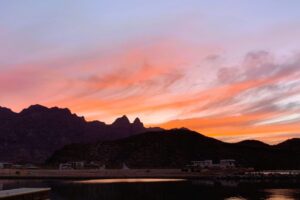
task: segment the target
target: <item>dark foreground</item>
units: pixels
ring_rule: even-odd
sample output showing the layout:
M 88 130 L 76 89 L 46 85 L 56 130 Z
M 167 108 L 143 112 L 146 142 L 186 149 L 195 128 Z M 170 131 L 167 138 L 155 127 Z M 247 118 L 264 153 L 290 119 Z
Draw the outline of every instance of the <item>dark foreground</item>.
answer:
M 221 181 L 199 180 L 169 179 L 102 179 L 83 181 L 73 180 L 20 180 L 4 180 L 0 180 L 0 189 L 8 189 L 22 187 L 51 187 L 51 200 L 97 200 L 101 199 L 110 200 L 124 199 L 137 200 L 159 200 L 206 199 L 247 199 L 251 200 L 268 199 L 276 199 L 285 200 L 300 199 L 300 181 L 295 180 L 265 181 Z

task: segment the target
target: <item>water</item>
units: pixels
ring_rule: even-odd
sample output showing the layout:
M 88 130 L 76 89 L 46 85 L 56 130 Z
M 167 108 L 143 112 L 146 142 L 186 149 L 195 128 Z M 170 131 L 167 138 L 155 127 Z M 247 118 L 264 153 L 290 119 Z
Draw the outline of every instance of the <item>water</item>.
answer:
M 253 200 L 261 200 L 265 199 L 272 200 L 289 200 L 300 199 L 300 181 L 294 181 L 251 182 L 223 181 L 216 182 L 207 180 L 160 179 L 100 179 L 96 180 L 79 181 L 65 180 L 0 180 L 0 189 L 9 189 L 21 187 L 52 187 L 51 200 L 120 200 L 178 200 L 193 199 L 242 200 L 246 199 Z

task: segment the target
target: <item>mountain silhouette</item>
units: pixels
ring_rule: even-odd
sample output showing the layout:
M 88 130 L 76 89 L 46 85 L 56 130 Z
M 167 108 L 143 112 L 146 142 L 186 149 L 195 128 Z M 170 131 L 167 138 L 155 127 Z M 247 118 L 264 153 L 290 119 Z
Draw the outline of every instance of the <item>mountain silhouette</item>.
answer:
M 65 145 L 73 143 L 88 143 L 100 140 L 101 141 L 113 140 L 123 138 L 141 133 L 147 131 L 162 130 L 158 128 L 145 128 L 143 124 L 137 119 L 131 124 L 126 116 L 116 119 L 115 122 L 110 125 L 97 121 L 88 122 L 84 118 L 71 113 L 69 109 L 64 109 L 56 107 L 50 108 L 40 105 L 33 105 L 19 112 L 18 114 L 7 108 L 0 107 L 0 161 L 27 162 L 31 162 L 38 163 L 42 162 L 52 154 L 56 150 L 63 147 Z
M 15 113 L 11 110 L 7 108 L 3 107 L 0 106 L 0 120 L 5 120 L 5 121 L 10 119 L 14 117 L 16 114 L 17 113 Z
M 62 162 L 83 160 L 84 161 L 97 161 L 108 167 L 115 168 L 121 168 L 123 163 L 132 168 L 180 168 L 194 160 L 204 160 L 208 159 L 217 162 L 221 159 L 235 159 L 240 166 L 247 167 L 253 167 L 257 169 L 300 169 L 300 139 L 289 140 L 277 145 L 269 145 L 258 141 L 252 140 L 243 141 L 238 143 L 228 143 L 217 140 L 186 129 L 173 129 L 171 130 L 165 130 L 157 132 L 149 132 L 133 136 L 123 139 L 107 142 L 99 142 L 91 144 L 76 144 L 68 145 L 54 153 L 46 162 L 50 165 L 56 165 Z
M 243 140 L 245 141 L 238 142 L 235 144 L 242 146 L 246 146 L 254 148 L 256 147 L 257 148 L 267 148 L 271 146 L 263 142 L 256 140 Z

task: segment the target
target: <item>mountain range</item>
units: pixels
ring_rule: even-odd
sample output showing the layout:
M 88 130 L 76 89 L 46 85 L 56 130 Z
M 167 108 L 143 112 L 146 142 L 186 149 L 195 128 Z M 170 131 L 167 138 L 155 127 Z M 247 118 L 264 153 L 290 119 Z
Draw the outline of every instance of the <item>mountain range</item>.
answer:
M 33 105 L 17 113 L 7 108 L 0 107 L 0 161 L 40 163 L 45 163 L 49 165 L 56 165 L 62 162 L 73 161 L 96 161 L 111 168 L 116 168 L 121 167 L 125 162 L 129 167 L 136 168 L 175 168 L 182 167 L 193 160 L 201 160 L 210 159 L 216 161 L 220 159 L 235 159 L 239 165 L 246 167 L 253 167 L 259 169 L 300 169 L 300 139 L 291 139 L 276 145 L 271 145 L 255 140 L 247 140 L 236 143 L 227 143 L 184 128 L 179 129 L 165 130 L 158 128 L 145 128 L 142 122 L 137 117 L 132 124 L 125 115 L 117 119 L 111 124 L 105 124 L 104 122 L 94 121 L 89 122 L 73 113 L 68 109 L 64 109 L 56 107 L 50 108 L 39 105 Z
M 45 161 L 54 151 L 59 149 L 68 144 L 77 143 L 89 143 L 97 141 L 105 141 L 123 138 L 148 131 L 162 130 L 158 128 L 145 128 L 142 122 L 137 117 L 132 124 L 127 117 L 123 116 L 116 119 L 113 123 L 108 125 L 103 122 L 97 121 L 88 122 L 84 118 L 71 113 L 70 109 L 62 109 L 57 107 L 49 108 L 39 105 L 33 105 L 17 113 L 13 112 L 11 109 L 0 107 L 0 161 L 21 162 L 27 162 L 40 163 Z
M 131 168 L 181 168 L 188 164 L 194 160 L 204 160 L 208 159 L 217 162 L 221 159 L 235 159 L 238 165 L 245 167 L 252 167 L 256 169 L 300 169 L 300 139 L 291 139 L 276 145 L 269 145 L 259 141 L 252 140 L 248 140 L 236 143 L 226 143 L 183 128 L 181 129 L 164 130 L 156 132 L 149 132 L 140 134 L 126 138 L 113 141 L 102 142 L 98 142 L 91 144 L 76 144 L 68 145 L 56 152 L 48 159 L 47 163 L 51 165 L 56 165 L 63 162 L 72 161 L 97 161 L 101 164 L 111 168 L 120 168 L 124 163 Z

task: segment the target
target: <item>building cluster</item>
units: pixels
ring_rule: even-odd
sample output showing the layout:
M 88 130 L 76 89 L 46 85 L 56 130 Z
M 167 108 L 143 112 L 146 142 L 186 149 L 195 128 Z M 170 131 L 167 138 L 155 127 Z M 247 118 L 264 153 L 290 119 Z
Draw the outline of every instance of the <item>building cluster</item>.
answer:
M 22 164 L 16 164 L 8 162 L 0 162 L 0 169 L 38 169 L 38 167 L 32 164 L 29 164 L 31 163 L 20 165 Z
M 182 170 L 185 171 L 198 171 L 204 169 L 229 169 L 236 168 L 236 161 L 233 159 L 222 159 L 218 162 L 220 163 L 214 163 L 213 160 L 208 160 L 196 161 L 192 161 L 191 164 L 184 166 L 186 167 Z
M 99 169 L 101 166 L 98 164 L 94 162 L 89 162 L 89 163 L 82 161 L 74 161 L 72 162 L 61 163 L 59 164 L 59 168 L 60 170 L 73 169 Z
M 99 163 L 95 161 L 91 162 L 79 161 L 69 161 L 71 162 L 61 163 L 59 165 L 59 170 L 63 170 L 74 169 L 78 170 L 83 169 L 106 169 L 106 165 L 101 163 Z M 129 168 L 124 162 L 121 169 L 125 170 L 129 169 Z

